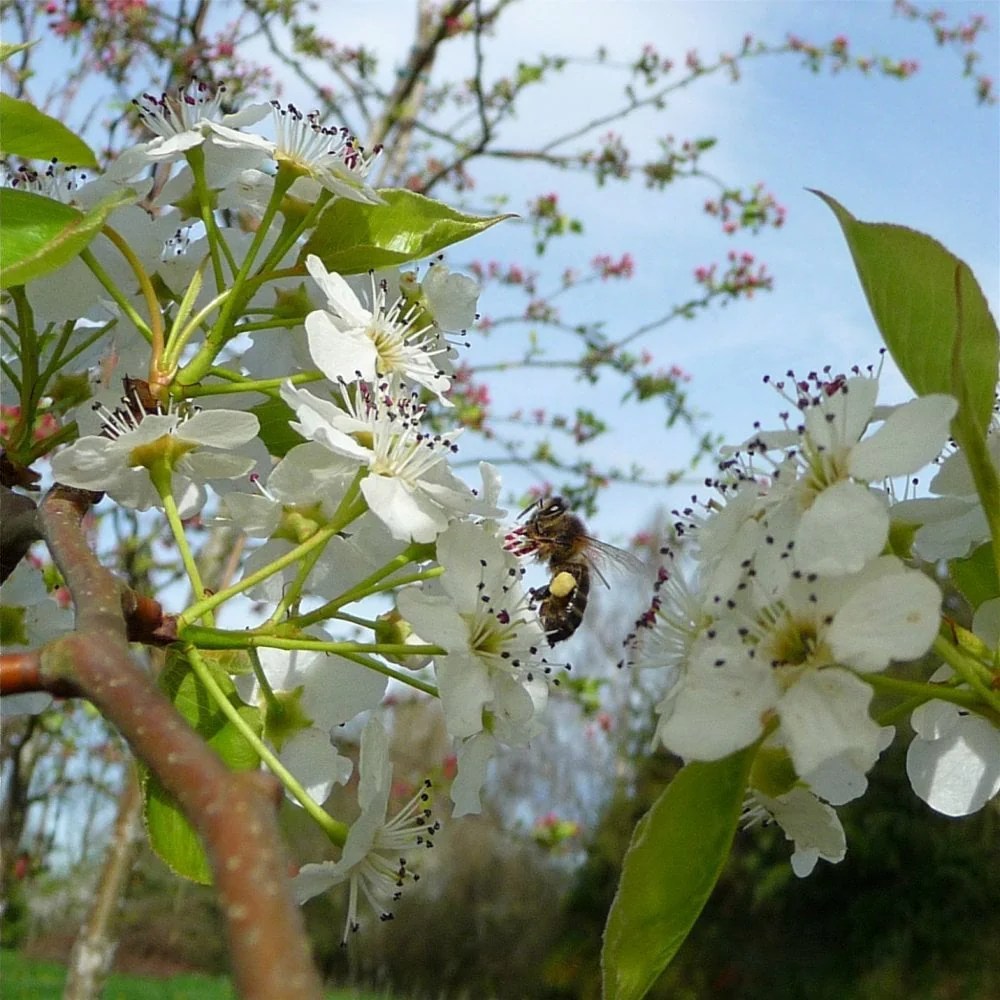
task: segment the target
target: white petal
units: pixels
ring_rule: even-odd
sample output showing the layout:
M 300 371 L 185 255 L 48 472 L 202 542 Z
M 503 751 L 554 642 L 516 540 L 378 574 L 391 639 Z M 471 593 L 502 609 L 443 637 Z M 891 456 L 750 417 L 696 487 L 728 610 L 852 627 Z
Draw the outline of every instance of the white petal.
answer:
M 371 459 L 371 452 L 360 445 L 351 437 L 333 424 L 347 415 L 331 402 L 317 397 L 305 390 L 299 390 L 289 383 L 284 383 L 280 391 L 282 398 L 296 411 L 296 421 L 291 426 L 308 439 L 318 441 L 335 453 L 366 462 Z
M 349 326 L 366 327 L 372 318 L 372 313 L 363 307 L 357 296 L 346 280 L 338 272 L 328 272 L 317 255 L 308 255 L 306 263 L 307 269 L 326 297 L 330 306 L 337 315 L 348 322 Z
M 357 463 L 353 460 L 333 452 L 319 443 L 311 441 L 292 447 L 272 470 L 267 481 L 268 491 L 281 503 L 310 505 L 319 497 L 323 498 L 325 508 L 332 512 L 343 496 L 350 481 L 357 469 Z
M 827 634 L 827 639 L 838 662 L 867 671 L 883 670 L 891 660 L 906 661 L 915 659 L 927 651 L 936 636 L 940 623 L 941 591 L 935 583 L 918 571 L 905 569 L 862 583 L 844 603 L 837 612 Z
M 929 485 L 931 492 L 941 495 L 964 496 L 975 496 L 976 489 L 971 470 L 963 452 L 959 449 L 942 462 L 939 470 Z M 1000 469 L 1000 433 L 993 431 L 987 437 L 987 449 L 995 466 Z
M 346 876 L 346 872 L 334 862 L 323 862 L 303 865 L 298 873 L 291 880 L 292 889 L 295 900 L 300 904 L 342 882 Z
M 953 731 L 963 717 L 957 704 L 937 699 L 932 699 L 916 708 L 911 714 L 910 723 L 918 738 L 930 741 L 942 739 Z
M 968 502 L 965 512 L 949 520 L 924 525 L 916 533 L 913 544 L 915 552 L 928 562 L 966 556 L 980 543 L 989 538 L 989 527 L 983 510 L 979 502 Z
M 397 609 L 419 634 L 452 653 L 470 655 L 468 628 L 449 598 L 441 595 L 427 595 L 414 586 L 404 588 L 397 594 Z
M 252 538 L 267 538 L 275 532 L 281 520 L 281 506 L 257 493 L 227 493 L 222 499 L 222 516 L 219 520 L 230 520 Z
M 824 490 L 802 516 L 795 537 L 794 555 L 796 566 L 804 572 L 833 576 L 859 572 L 865 564 L 880 553 L 888 536 L 889 518 L 884 502 L 868 488 L 858 483 L 841 481 Z
M 770 668 L 747 656 L 740 650 L 732 650 L 724 663 L 715 666 L 715 657 L 724 651 L 697 652 L 691 664 L 668 696 L 656 709 L 662 714 L 656 735 L 666 748 L 687 760 L 718 760 L 748 745 L 760 735 L 763 727 L 762 717 L 776 703 L 777 691 Z
M 825 761 L 843 754 L 852 765 L 866 773 L 878 756 L 880 727 L 867 715 L 873 692 L 869 686 L 845 670 L 828 668 L 806 672 L 783 696 L 778 705 L 783 734 L 797 773 L 804 777 L 817 770 Z
M 820 800 L 806 788 L 797 787 L 775 800 L 763 799 L 763 804 L 783 830 L 787 839 L 794 841 L 795 849 L 791 863 L 796 875 L 803 877 L 811 873 L 819 857 L 831 863 L 839 863 L 846 856 L 846 838 L 838 816 L 833 808 Z
M 463 274 L 449 272 L 448 268 L 441 264 L 435 264 L 429 270 L 421 285 L 429 309 L 438 327 L 445 331 L 459 331 L 468 329 L 475 322 L 479 285 L 470 277 Z
M 931 741 L 915 738 L 908 749 L 906 767 L 914 792 L 936 811 L 948 816 L 965 816 L 977 811 L 1000 791 L 1000 732 L 985 718 L 970 715 L 962 718 L 961 723 L 943 738 Z
M 259 422 L 256 416 L 252 413 L 221 409 L 211 409 L 197 413 L 178 427 L 177 434 L 182 440 L 194 442 L 201 445 L 227 449 L 244 444 L 256 436 L 259 430 Z
M 488 672 L 478 660 L 471 656 L 458 656 L 453 654 L 435 659 L 435 670 L 447 730 L 450 735 L 461 738 L 475 735 L 483 730 L 483 709 L 493 699 L 494 691 Z
M 253 458 L 245 455 L 224 453 L 219 451 L 197 451 L 186 454 L 177 465 L 178 470 L 199 481 L 215 479 L 236 479 L 246 475 L 253 469 L 255 462 Z
M 374 809 L 381 812 L 377 820 L 383 823 L 391 781 L 391 764 L 389 758 L 389 735 L 377 717 L 371 716 L 362 733 L 360 749 L 358 799 L 363 811 Z
M 976 610 L 973 617 L 972 628 L 973 632 L 988 645 L 992 647 L 1000 646 L 1000 598 L 992 598 L 982 603 Z
M 372 511 L 389 529 L 393 537 L 404 541 L 431 542 L 447 527 L 448 520 L 442 511 L 398 478 L 378 475 L 369 475 L 361 482 L 361 490 Z
M 280 760 L 298 780 L 315 801 L 321 804 L 326 801 L 334 784 L 344 784 L 349 780 L 353 767 L 351 760 L 338 754 L 327 733 L 315 728 L 309 728 L 296 733 L 283 747 L 279 755 Z M 298 800 L 286 790 L 287 797 L 298 806 Z
M 885 478 L 910 474 L 918 471 L 938 456 L 948 437 L 950 421 L 957 411 L 957 403 L 950 395 L 930 394 L 913 400 L 898 408 L 873 435 L 856 445 L 851 451 L 848 470 L 852 476 L 867 481 L 877 481 Z
M 497 741 L 492 735 L 482 732 L 463 742 L 458 753 L 458 770 L 450 791 L 450 796 L 454 804 L 453 816 L 458 817 L 469 814 L 479 814 L 482 810 L 480 795 L 481 789 L 486 777 L 487 768 L 496 751 Z
M 334 383 L 340 378 L 351 381 L 359 377 L 369 381 L 373 380 L 378 355 L 373 340 L 355 331 L 341 331 L 334 323 L 328 314 L 322 311 L 308 313 L 305 320 L 310 354 L 317 367 Z
M 250 149 L 258 151 L 266 155 L 272 155 L 276 148 L 275 142 L 253 133 L 242 132 L 222 124 L 211 122 L 206 122 L 213 134 L 213 142 L 220 147 L 236 149 Z
M 312 665 L 307 675 L 302 701 L 302 708 L 318 727 L 328 729 L 348 722 L 361 712 L 373 709 L 378 706 L 384 696 L 388 680 L 384 675 L 335 655 L 326 655 L 318 658 Z
M 812 791 L 824 800 L 834 806 L 842 805 L 863 795 L 868 786 L 867 775 L 854 764 L 848 755 L 840 755 L 825 762 L 806 777 Z M 878 752 L 880 753 L 890 746 L 895 734 L 895 726 L 886 726 L 881 729 L 878 742 Z
M 855 444 L 860 438 L 872 417 L 878 391 L 878 380 L 859 376 L 847 380 L 844 391 L 836 392 L 822 400 L 820 404 L 807 410 L 804 421 L 807 433 L 817 447 L 834 455 Z

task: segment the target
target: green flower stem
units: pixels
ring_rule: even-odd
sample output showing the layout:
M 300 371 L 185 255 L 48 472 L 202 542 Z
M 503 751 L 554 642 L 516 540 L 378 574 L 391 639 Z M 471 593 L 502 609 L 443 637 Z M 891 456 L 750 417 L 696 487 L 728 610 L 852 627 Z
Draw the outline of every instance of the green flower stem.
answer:
M 287 637 L 243 631 L 238 632 L 203 626 L 192 625 L 185 628 L 184 639 L 201 649 L 219 650 L 273 648 L 292 650 L 309 650 L 341 656 L 434 697 L 439 697 L 437 688 L 410 673 L 397 670 L 374 658 L 369 654 L 378 653 L 390 655 L 439 655 L 447 653 L 442 647 L 430 645 L 384 644 L 366 644 L 348 641 L 344 642 L 320 640 L 300 637 Z
M 322 189 L 316 199 L 302 218 L 296 223 L 285 225 L 256 274 L 261 275 L 269 271 L 273 272 L 276 266 L 305 231 L 314 227 L 320 215 L 332 199 L 332 192 Z M 292 182 L 298 177 L 299 167 L 289 169 L 279 165 L 278 175 L 279 179 L 283 173 L 290 173 Z M 283 190 L 283 194 L 291 186 L 290 183 Z
M 367 509 L 366 502 L 358 497 L 361 472 L 348 491 L 331 521 L 305 541 L 266 566 L 243 578 L 231 586 L 206 597 L 192 605 L 179 616 L 177 622 L 178 635 L 183 636 L 192 623 L 228 600 L 243 593 L 269 577 L 326 545 L 328 541 Z
M 113 228 L 105 225 L 101 231 L 123 255 L 135 275 L 144 298 L 149 315 L 149 324 L 144 320 L 97 260 L 89 249 L 81 251 L 81 258 L 105 290 L 113 299 L 124 314 L 136 327 L 142 336 L 152 344 L 154 358 L 159 359 L 162 353 L 164 344 L 164 334 L 161 309 L 150 279 L 141 262 L 132 249 Z
M 231 293 L 227 288 L 214 298 L 195 314 L 178 330 L 175 322 L 175 329 L 166 352 L 164 368 L 171 370 L 179 365 L 180 357 L 185 347 L 192 337 L 199 329 L 206 317 L 228 298 Z M 181 310 L 178 315 L 178 322 L 186 315 L 186 310 Z M 189 299 L 185 294 L 185 305 Z
M 231 586 L 219 591 L 192 605 L 182 613 L 177 622 L 178 634 L 183 636 L 192 623 L 218 606 L 250 589 L 303 557 L 316 547 L 323 545 L 340 530 L 327 527 L 317 532 L 307 540 L 266 566 L 243 578 Z
M 240 331 L 234 327 L 234 318 L 241 314 L 247 297 L 246 285 L 255 259 L 265 239 L 283 198 L 295 177 L 279 168 L 269 202 L 260 221 L 253 240 L 231 284 L 230 293 L 212 329 L 201 348 L 178 376 L 177 381 L 186 387 L 201 382 L 225 343 Z M 225 282 L 220 281 L 217 287 L 225 287 Z
M 285 589 L 272 614 L 268 617 L 267 624 L 276 624 L 281 621 L 292 607 L 296 607 L 300 599 L 308 577 L 324 550 L 325 546 L 312 549 L 303 559 L 296 572 L 295 579 Z M 359 470 L 331 518 L 331 522 L 342 528 L 367 510 L 367 501 L 360 495 L 360 484 L 363 470 Z
M 270 312 L 266 317 L 258 320 L 243 322 L 240 327 L 241 333 L 268 331 L 277 334 L 289 330 L 297 329 L 303 325 L 304 315 L 279 317 Z
M 229 380 L 223 383 L 209 383 L 196 386 L 183 387 L 183 398 L 192 398 L 252 392 L 257 392 L 276 399 L 280 398 L 279 388 L 287 382 L 295 385 L 312 383 L 324 379 L 320 372 L 306 372 L 279 378 L 253 380 L 214 365 L 208 374 Z
M 325 545 L 321 547 L 316 547 L 304 556 L 297 568 L 294 580 L 283 589 L 282 597 L 276 604 L 274 610 L 267 620 L 266 625 L 273 625 L 279 623 L 288 615 L 289 609 L 297 607 L 309 576 L 325 549 Z
M 281 782 L 325 832 L 332 842 L 342 847 L 346 841 L 348 826 L 332 817 L 317 803 L 245 720 L 218 684 L 196 648 L 189 646 L 185 650 L 185 655 L 194 672 L 227 719 L 255 751 L 262 761 Z
M 980 663 L 964 653 L 943 635 L 939 634 L 934 640 L 933 649 L 940 657 L 978 696 L 979 703 L 988 705 L 995 712 L 1000 713 L 1000 692 L 991 688 L 989 681 L 989 674 Z
M 928 700 L 924 696 L 905 700 L 896 706 L 879 714 L 875 718 L 876 723 L 880 726 L 896 725 L 906 721 L 913 712 Z
M 57 344 L 53 351 L 48 365 L 41 375 L 40 380 L 43 387 L 78 356 L 107 334 L 115 326 L 116 320 L 110 320 L 99 328 L 90 328 L 90 336 L 81 336 L 82 330 L 76 326 L 76 321 L 70 321 L 65 324 Z M 72 339 L 72 349 L 68 349 Z
M 968 690 L 953 688 L 946 685 L 907 680 L 878 673 L 865 673 L 855 672 L 855 676 L 869 685 L 877 692 L 910 698 L 919 704 L 935 699 L 954 703 L 962 707 L 978 712 L 983 706 L 982 701 Z
M 236 264 L 228 245 L 220 232 L 213 207 L 213 195 L 207 184 L 205 169 L 205 154 L 201 145 L 193 147 L 187 151 L 186 158 L 192 173 L 194 190 L 198 203 L 200 220 L 205 225 L 216 288 L 226 288 L 225 272 L 222 259 L 224 255 L 231 271 L 235 271 Z
M 411 562 L 424 546 L 410 546 L 387 564 L 333 600 L 307 614 L 296 619 L 296 624 L 303 627 L 328 619 L 343 606 L 373 594 L 411 583 L 418 582 L 440 576 L 443 572 L 443 568 L 438 566 L 389 580 L 384 579 Z
M 192 590 L 195 595 L 203 595 L 205 590 L 197 563 L 188 543 L 187 536 L 172 493 L 172 470 L 166 461 L 159 461 L 148 469 L 152 483 L 161 499 L 170 530 L 178 547 Z M 209 609 L 209 620 L 210 625 L 212 621 Z
M 364 618 L 350 614 L 346 612 L 340 612 L 336 614 L 336 620 L 341 621 L 358 626 L 358 627 L 373 630 L 377 628 L 380 623 L 376 620 Z
M 344 658 L 422 692 L 434 698 L 441 698 L 436 686 L 421 680 L 412 674 L 397 670 L 378 660 L 364 653 L 345 653 L 338 654 Z M 407 647 L 407 652 L 412 652 L 414 647 Z
M 254 675 L 264 700 L 270 708 L 277 708 L 278 702 L 261 663 L 256 647 L 248 647 L 248 654 Z M 202 644 L 198 643 L 200 648 L 205 648 Z

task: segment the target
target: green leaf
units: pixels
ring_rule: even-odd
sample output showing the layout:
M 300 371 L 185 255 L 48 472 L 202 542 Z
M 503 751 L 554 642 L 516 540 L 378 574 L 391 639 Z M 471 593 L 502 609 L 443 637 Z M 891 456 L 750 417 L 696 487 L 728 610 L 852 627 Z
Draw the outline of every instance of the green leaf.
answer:
M 624 861 L 620 883 L 606 924 L 602 956 L 604 1000 L 635 1000 L 645 995 L 677 952 L 696 921 L 718 879 L 727 858 L 743 804 L 750 765 L 758 747 L 754 745 L 719 762 L 691 762 L 680 771 L 636 827 Z
M 37 43 L 33 41 L 32 42 L 16 43 L 4 43 L 0 42 L 0 63 L 6 62 L 9 59 L 20 52 L 29 49 Z
M 284 457 L 290 449 L 306 440 L 290 426 L 290 422 L 296 419 L 294 411 L 282 399 L 270 399 L 252 407 L 249 411 L 257 416 L 260 425 L 259 436 L 266 446 L 270 455 L 276 457 Z
M 232 770 L 250 770 L 258 766 L 259 759 L 254 749 L 239 731 L 226 717 L 182 656 L 174 654 L 161 676 L 160 684 L 177 709 Z M 199 837 L 173 798 L 154 775 L 146 771 L 143 778 L 144 817 L 151 845 L 160 858 L 178 875 L 202 884 L 211 883 L 211 871 Z M 240 700 L 228 675 L 214 670 L 213 675 L 239 713 L 255 732 L 260 732 L 261 722 L 258 710 L 245 705 Z
M 991 544 L 987 543 L 978 547 L 969 557 L 950 560 L 949 567 L 951 579 L 973 609 L 977 609 L 984 602 L 1000 595 L 1000 582 L 997 577 L 997 572 Z
M 833 211 L 845 235 L 868 303 L 890 354 L 917 395 L 947 393 L 956 397 L 964 411 L 963 417 L 985 435 L 995 396 L 1000 334 L 981 289 L 968 266 L 936 240 L 923 233 L 897 225 L 859 222 L 831 196 L 814 191 Z
M 128 189 L 110 195 L 96 204 L 85 214 L 73 207 L 35 193 L 2 187 L 0 196 L 0 289 L 21 285 L 62 267 L 82 252 L 97 234 L 111 212 L 121 205 L 134 201 L 136 193 Z
M 60 121 L 47 115 L 30 103 L 5 94 L 0 94 L 0 118 L 3 122 L 3 128 L 0 134 L 0 149 L 4 156 L 17 156 L 29 159 L 51 160 L 55 158 L 65 164 L 86 167 L 95 167 L 97 163 L 96 157 L 87 144 Z
M 386 205 L 369 205 L 338 198 L 324 211 L 299 257 L 300 265 L 310 253 L 319 256 L 328 270 L 344 274 L 361 273 L 369 270 L 397 266 L 409 261 L 434 254 L 446 247 L 477 234 L 506 219 L 514 217 L 510 214 L 487 217 L 466 215 L 436 200 L 403 189 L 384 189 L 379 192 L 385 200 Z

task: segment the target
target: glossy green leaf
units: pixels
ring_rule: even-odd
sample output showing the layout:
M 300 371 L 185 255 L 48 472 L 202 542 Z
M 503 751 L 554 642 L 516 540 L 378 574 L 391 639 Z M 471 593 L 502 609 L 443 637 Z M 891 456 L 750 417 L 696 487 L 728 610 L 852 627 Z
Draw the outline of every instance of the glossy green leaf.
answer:
M 4 156 L 17 156 L 29 159 L 51 160 L 55 158 L 64 164 L 85 167 L 95 167 L 97 163 L 96 157 L 87 144 L 60 121 L 49 116 L 30 103 L 5 94 L 0 94 L 0 119 L 3 123 L 3 128 L 0 132 L 0 150 Z
M 446 247 L 477 234 L 512 216 L 508 214 L 488 217 L 466 215 L 440 202 L 403 189 L 387 189 L 379 192 L 385 200 L 385 205 L 369 205 L 338 198 L 323 212 L 315 229 L 298 258 L 301 264 L 310 253 L 318 255 L 330 271 L 348 274 L 395 266 L 434 254 Z
M 55 200 L 34 193 L 0 187 L 0 288 L 21 285 L 58 269 L 80 254 L 95 237 L 112 211 L 121 205 L 134 201 L 135 193 L 127 189 L 108 196 L 86 213 Z
M 291 427 L 291 421 L 296 420 L 294 411 L 282 399 L 270 399 L 252 407 L 250 412 L 257 416 L 260 425 L 259 436 L 267 448 L 270 455 L 276 457 L 283 457 L 296 445 L 303 443 L 306 440 Z
M 249 770 L 258 767 L 259 759 L 255 751 L 235 726 L 229 721 L 182 657 L 174 655 L 159 682 L 178 710 L 232 770 Z M 155 776 L 148 772 L 143 776 L 144 818 L 152 848 L 174 872 L 192 881 L 204 884 L 211 882 L 211 871 L 200 839 L 183 814 L 176 802 Z M 217 671 L 212 674 L 229 699 L 253 731 L 260 732 L 261 724 L 258 710 L 241 703 L 229 676 Z
M 719 877 L 728 856 L 744 800 L 750 766 L 756 751 L 756 744 L 721 761 L 686 764 L 636 827 L 623 864 L 622 874 L 605 929 L 602 956 L 603 995 L 606 1000 L 636 1000 L 645 995 L 674 956 L 695 923 Z
M 1000 596 L 1000 582 L 997 578 L 997 573 L 991 543 L 980 546 L 965 558 L 953 559 L 949 564 L 949 570 L 952 581 L 968 602 L 972 608 L 976 609 L 987 600 Z
M 988 427 L 995 396 L 1000 335 L 981 288 L 967 265 L 930 236 L 902 226 L 858 221 L 834 199 L 819 191 L 814 192 L 833 210 L 847 240 L 865 295 L 888 350 L 917 395 L 940 392 L 955 395 L 964 411 L 963 417 L 983 434 Z

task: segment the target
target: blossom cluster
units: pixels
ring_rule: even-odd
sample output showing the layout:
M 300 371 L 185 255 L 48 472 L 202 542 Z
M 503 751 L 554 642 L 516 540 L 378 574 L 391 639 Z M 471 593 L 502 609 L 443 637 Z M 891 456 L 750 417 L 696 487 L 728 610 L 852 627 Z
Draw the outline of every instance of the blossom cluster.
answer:
M 941 539 L 931 510 L 945 498 L 897 501 L 892 480 L 916 473 L 942 454 L 958 404 L 950 396 L 929 394 L 897 407 L 877 407 L 878 378 L 870 373 L 834 377 L 827 373 L 779 386 L 797 417 L 777 430 L 760 430 L 724 458 L 715 500 L 683 511 L 675 528 L 691 557 L 691 568 L 674 559 L 662 571 L 653 605 L 632 639 L 638 664 L 667 668 L 666 692 L 657 707 L 656 741 L 687 760 L 718 760 L 759 741 L 744 815 L 748 823 L 776 820 L 795 844 L 792 866 L 799 875 L 809 874 L 819 858 L 840 862 L 847 846 L 834 808 L 865 793 L 866 775 L 895 734 L 871 715 L 879 675 L 892 663 L 915 661 L 930 651 L 941 623 L 942 593 L 931 563 L 918 565 L 921 548 L 932 558 L 965 554 L 986 535 L 984 514 L 967 482 L 960 484 L 965 528 L 960 536 L 953 515 L 940 514 L 951 544 Z M 916 710 L 908 767 L 915 791 L 937 810 L 952 814 L 972 812 L 1000 790 L 1000 736 L 987 719 L 936 699 Z M 986 642 L 993 641 L 1000 600 L 983 604 L 972 627 Z M 957 451 L 943 463 L 930 488 L 943 490 L 962 458 Z M 918 516 L 927 522 L 907 548 L 895 527 Z
M 457 815 L 478 810 L 488 762 L 501 744 L 525 744 L 539 726 L 548 695 L 547 643 L 516 557 L 505 550 L 498 524 L 499 477 L 484 463 L 475 489 L 452 468 L 462 428 L 449 426 L 450 392 L 461 335 L 475 322 L 479 285 L 436 259 L 424 271 L 327 267 L 321 238 L 324 214 L 347 204 L 392 212 L 391 199 L 367 182 L 380 150 L 365 150 L 346 130 L 329 128 L 292 106 L 253 105 L 229 114 L 225 92 L 196 82 L 176 94 L 135 101 L 140 121 L 155 135 L 125 152 L 95 179 L 51 165 L 45 174 L 9 170 L 10 185 L 86 210 L 111 195 L 119 199 L 106 222 L 118 239 L 100 239 L 66 267 L 25 284 L 36 327 L 35 358 L 4 357 L 5 398 L 22 396 L 29 370 L 58 370 L 90 384 L 73 398 L 45 397 L 65 427 L 76 421 L 78 437 L 52 454 L 52 476 L 63 485 L 102 492 L 126 509 L 163 511 L 186 565 L 195 600 L 178 618 L 178 635 L 198 662 L 197 628 L 210 628 L 250 656 L 234 680 L 243 702 L 259 711 L 260 731 L 244 734 L 297 803 L 310 810 L 341 850 L 340 861 L 306 865 L 294 882 L 300 900 L 342 882 L 351 883 L 347 927 L 356 927 L 360 899 L 382 915 L 408 875 L 405 852 L 432 840 L 425 792 L 390 818 L 389 738 L 378 717 L 390 678 L 440 697 L 448 734 L 458 743 L 458 772 L 451 791 Z M 192 517 L 237 529 L 253 541 L 234 581 L 218 594 L 205 592 L 183 523 Z M 355 769 L 339 744 L 367 718 L 360 740 L 359 818 L 348 831 L 319 808 Z M 253 600 L 260 623 L 250 631 L 223 628 L 231 598 Z M 282 422 L 286 440 L 275 442 L 274 421 Z

